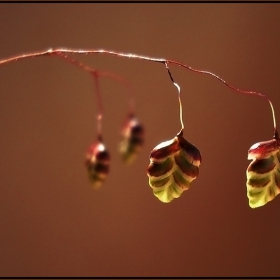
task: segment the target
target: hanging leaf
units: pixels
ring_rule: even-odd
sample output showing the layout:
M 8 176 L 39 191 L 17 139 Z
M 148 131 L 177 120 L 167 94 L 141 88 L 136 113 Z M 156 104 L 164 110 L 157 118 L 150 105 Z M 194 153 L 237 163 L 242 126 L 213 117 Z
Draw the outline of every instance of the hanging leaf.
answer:
M 87 154 L 86 155 L 86 166 L 88 171 L 89 179 L 93 187 L 97 189 L 101 186 L 107 176 L 109 172 L 109 168 L 110 156 L 104 145 L 101 137 L 99 137 L 97 143 L 94 143 L 89 149 Z
M 131 163 L 134 161 L 142 147 L 144 142 L 143 135 L 144 135 L 144 131 L 143 127 L 138 121 L 136 117 L 132 114 L 130 114 L 127 119 L 123 127 L 122 132 L 123 140 L 121 141 L 120 148 L 120 152 L 122 156 L 123 161 L 126 163 Z
M 180 196 L 183 192 L 189 188 L 191 183 L 199 174 L 199 166 L 201 162 L 201 156 L 199 150 L 192 144 L 183 137 L 183 128 L 175 138 L 157 145 L 152 151 L 150 155 L 150 163 L 148 167 L 147 174 L 149 178 L 149 183 L 155 196 L 161 201 L 167 203 Z
M 253 160 L 249 165 L 247 169 L 247 196 L 249 200 L 249 207 L 254 208 L 259 207 L 264 205 L 268 202 L 274 199 L 280 192 L 280 141 L 278 137 L 275 137 L 275 139 L 254 144 L 248 151 L 248 159 Z

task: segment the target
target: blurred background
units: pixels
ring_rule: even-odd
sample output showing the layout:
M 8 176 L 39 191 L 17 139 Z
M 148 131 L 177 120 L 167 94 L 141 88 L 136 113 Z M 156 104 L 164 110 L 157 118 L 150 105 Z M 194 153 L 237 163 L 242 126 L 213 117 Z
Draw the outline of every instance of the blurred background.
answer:
M 122 161 L 118 152 L 121 126 L 128 113 L 129 95 L 125 87 L 109 78 L 101 78 L 100 85 L 104 107 L 103 138 L 112 158 L 110 174 L 102 188 L 96 192 L 90 185 L 84 163 L 85 153 L 96 138 L 96 98 L 92 78 L 85 72 L 55 57 L 43 57 L 24 60 L 0 66 L 0 252 L 0 276 L 275 276 L 280 275 L 279 225 L 280 195 L 263 207 L 250 209 L 246 193 L 247 150 L 256 142 L 272 139 L 273 125 L 269 104 L 262 98 L 239 94 L 229 89 L 213 77 L 198 74 L 170 65 L 170 69 L 176 82 L 181 86 L 185 137 L 199 149 L 202 155 L 200 174 L 189 190 L 168 204 L 161 203 L 153 194 L 146 174 L 150 151 L 159 143 L 173 138 L 180 131 L 179 110 L 176 90 L 172 84 L 163 65 L 144 61 L 124 59 L 105 55 L 73 56 L 99 70 L 113 72 L 126 78 L 132 84 L 137 116 L 145 128 L 145 145 L 134 165 L 126 166 Z M 271 99 L 275 107 L 277 121 L 280 122 L 280 55 L 280 4 L 40 4 L 0 4 L 0 59 L 24 53 L 61 47 L 83 49 L 104 49 L 176 60 L 195 68 L 213 72 L 238 88 L 262 92 Z

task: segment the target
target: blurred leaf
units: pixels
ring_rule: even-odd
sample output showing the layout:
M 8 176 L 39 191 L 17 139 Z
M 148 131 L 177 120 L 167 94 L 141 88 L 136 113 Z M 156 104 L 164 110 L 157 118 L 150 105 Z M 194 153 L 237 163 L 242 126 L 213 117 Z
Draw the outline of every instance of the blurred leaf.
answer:
M 97 143 L 95 143 L 91 146 L 90 147 L 86 155 L 86 166 L 88 171 L 89 179 L 92 185 L 95 189 L 99 188 L 102 185 L 106 178 L 109 172 L 110 155 L 109 154 L 104 145 L 101 137 L 99 137 Z
M 201 162 L 201 156 L 199 150 L 193 145 L 186 140 L 183 136 L 183 130 L 181 130 L 175 138 L 160 144 L 154 148 L 150 155 L 150 165 L 149 163 L 147 174 L 149 178 L 149 183 L 156 197 L 163 202 L 167 203 L 180 196 L 184 191 L 188 189 L 191 183 L 199 174 L 199 166 Z
M 268 202 L 274 199 L 280 192 L 280 140 L 277 138 L 272 140 L 261 142 L 255 144 L 249 149 L 248 154 L 248 158 L 253 160 L 249 165 L 247 169 L 247 196 L 249 200 L 249 204 L 251 208 L 259 207 L 264 205 Z
M 123 139 L 120 144 L 120 152 L 122 156 L 122 158 L 124 162 L 129 164 L 133 162 L 136 158 L 143 145 L 144 141 L 143 137 L 144 131 L 143 127 L 138 121 L 136 117 L 132 114 L 130 114 L 126 120 L 122 130 L 122 133 Z

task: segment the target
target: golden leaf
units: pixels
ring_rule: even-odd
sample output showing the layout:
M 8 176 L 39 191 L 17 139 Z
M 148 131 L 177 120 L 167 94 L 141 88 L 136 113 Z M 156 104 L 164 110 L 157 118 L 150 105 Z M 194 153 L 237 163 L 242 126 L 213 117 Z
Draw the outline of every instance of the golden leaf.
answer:
M 255 144 L 249 149 L 248 154 L 248 159 L 253 160 L 249 165 L 246 172 L 247 176 L 247 196 L 249 200 L 249 204 L 251 208 L 259 207 L 264 205 L 268 202 L 274 199 L 280 192 L 280 140 L 277 138 L 272 140 L 261 142 Z
M 184 191 L 188 189 L 191 183 L 199 174 L 199 166 L 201 162 L 201 156 L 199 150 L 192 144 L 183 137 L 183 130 L 181 130 L 175 138 L 157 145 L 150 154 L 150 163 L 148 167 L 147 174 L 149 178 L 149 183 L 155 196 L 163 202 L 167 203 L 180 196 Z

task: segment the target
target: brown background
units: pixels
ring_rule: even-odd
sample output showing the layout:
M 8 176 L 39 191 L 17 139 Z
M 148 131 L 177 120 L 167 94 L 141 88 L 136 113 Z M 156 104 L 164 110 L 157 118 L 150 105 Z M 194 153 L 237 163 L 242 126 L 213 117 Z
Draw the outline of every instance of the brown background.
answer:
M 103 188 L 96 192 L 90 187 L 84 165 L 84 154 L 96 136 L 96 101 L 93 84 L 89 75 L 59 59 L 46 57 L 24 60 L 0 67 L 0 264 L 0 276 L 280 276 L 279 214 L 280 210 L 280 197 L 258 209 L 250 209 L 246 195 L 247 151 L 252 144 L 272 138 L 274 132 L 269 104 L 261 98 L 236 94 L 214 78 L 170 66 L 175 80 L 181 86 L 186 138 L 199 148 L 203 158 L 199 176 L 190 189 L 170 204 L 163 204 L 153 196 L 146 174 L 150 151 L 160 142 L 173 138 L 180 128 L 177 94 L 163 66 L 152 63 L 100 55 L 78 56 L 81 60 L 101 70 L 111 71 L 126 77 L 133 85 L 136 103 L 136 113 L 146 129 L 144 149 L 134 166 L 126 167 L 121 161 L 117 150 L 120 137 L 120 127 L 127 113 L 128 96 L 124 86 L 105 78 L 100 81 L 105 111 L 103 130 L 104 139 L 112 157 L 110 174 Z M 212 71 L 237 87 L 263 92 L 271 98 L 276 110 L 276 118 L 280 123 L 280 55 L 280 4 L 0 4 L 0 57 L 5 58 L 13 55 L 55 47 L 106 49 L 174 59 L 196 68 Z

